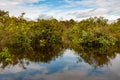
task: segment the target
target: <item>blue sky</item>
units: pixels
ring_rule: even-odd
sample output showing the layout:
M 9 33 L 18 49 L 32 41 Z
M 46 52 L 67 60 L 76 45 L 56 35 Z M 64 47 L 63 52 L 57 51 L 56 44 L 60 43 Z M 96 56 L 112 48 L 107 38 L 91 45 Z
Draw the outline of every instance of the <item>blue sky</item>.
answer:
M 67 20 L 71 19 L 80 20 L 85 19 L 89 17 L 96 16 L 102 16 L 110 20 L 114 20 L 118 18 L 120 18 L 120 0 L 0 0 L 0 9 L 3 10 L 9 11 L 10 15 L 13 16 L 18 16 L 23 12 L 27 13 L 26 14 L 25 16 L 26 18 L 35 19 L 39 17 L 39 18 L 48 19 L 53 17 L 59 20 Z

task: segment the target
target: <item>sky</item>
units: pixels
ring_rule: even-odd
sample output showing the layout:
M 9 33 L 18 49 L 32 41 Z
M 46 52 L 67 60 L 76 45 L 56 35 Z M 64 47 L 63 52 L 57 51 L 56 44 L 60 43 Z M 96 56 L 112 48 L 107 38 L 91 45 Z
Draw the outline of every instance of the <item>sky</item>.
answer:
M 101 16 L 106 18 L 110 20 L 117 20 L 115 19 L 120 18 L 120 0 L 0 0 L 0 9 L 2 10 L 9 11 L 10 16 L 18 16 L 22 13 L 25 12 L 25 18 L 33 19 L 34 20 L 38 18 L 45 19 L 55 18 L 59 20 L 71 20 L 69 19 L 79 20 L 77 21 L 91 17 L 97 16 Z

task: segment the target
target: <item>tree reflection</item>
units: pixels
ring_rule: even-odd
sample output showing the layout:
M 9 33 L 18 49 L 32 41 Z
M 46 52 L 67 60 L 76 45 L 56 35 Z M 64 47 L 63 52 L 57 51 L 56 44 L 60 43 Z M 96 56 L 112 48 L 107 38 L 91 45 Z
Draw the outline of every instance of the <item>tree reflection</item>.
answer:
M 6 57 L 10 61 L 6 61 L 4 57 L 4 59 L 1 59 L 0 63 L 0 67 L 3 69 L 8 66 L 13 65 L 11 66 L 18 65 L 24 69 L 26 69 L 25 65 L 29 65 L 30 62 L 36 62 L 45 63 L 49 63 L 49 62 L 54 60 L 62 54 L 64 53 L 63 51 L 67 48 L 66 45 L 62 44 L 49 44 L 47 45 L 42 47 L 36 46 L 38 47 L 34 46 L 34 48 L 28 49 L 29 50 L 22 48 L 8 48 L 7 55 L 9 52 L 10 56 L 11 57 Z M 84 62 L 89 64 L 90 65 L 94 67 L 103 67 L 104 65 L 108 65 L 110 62 L 110 60 L 115 58 L 117 53 L 120 53 L 120 46 L 109 48 L 103 47 L 101 48 L 85 47 L 73 44 L 70 46 L 69 47 L 75 51 L 78 56 L 78 62 L 81 62 L 81 58 L 82 58 Z
M 76 46 L 72 46 L 73 49 L 74 47 L 74 49 L 79 56 L 82 57 L 82 58 L 84 61 L 85 62 L 92 66 L 97 67 L 103 67 L 104 65 L 108 65 L 110 62 L 110 60 L 115 58 L 117 53 L 119 53 L 120 52 L 119 47 L 105 48 L 107 47 L 97 48 L 90 47 Z M 78 62 L 81 62 L 80 58 Z
M 38 49 L 24 50 L 23 48 L 13 49 L 9 49 L 10 54 L 11 52 L 12 57 L 10 57 L 11 61 L 7 62 L 4 61 L 4 60 L 0 62 L 1 64 L 1 68 L 4 68 L 9 65 L 15 65 L 19 64 L 23 69 L 26 69 L 24 65 L 29 65 L 29 62 L 34 62 L 49 63 L 51 61 L 56 59 L 59 55 L 61 55 L 63 50 L 64 50 L 61 44 L 58 44 L 54 45 L 50 45 L 42 47 L 36 48 Z

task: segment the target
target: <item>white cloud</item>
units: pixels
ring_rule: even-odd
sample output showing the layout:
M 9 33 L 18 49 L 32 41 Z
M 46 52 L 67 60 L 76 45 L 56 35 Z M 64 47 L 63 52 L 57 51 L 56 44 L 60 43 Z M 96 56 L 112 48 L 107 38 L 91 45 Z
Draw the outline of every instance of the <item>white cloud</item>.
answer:
M 1 1 L 0 5 L 5 7 L 10 6 L 18 5 L 26 3 L 35 3 L 41 1 L 46 1 L 44 0 L 1 0 Z
M 65 0 L 68 4 L 63 7 L 71 7 L 78 6 L 78 10 L 76 11 L 74 11 L 74 10 L 68 13 L 68 15 L 74 16 L 75 19 L 86 18 L 93 16 L 102 16 L 109 19 L 110 20 L 114 20 L 120 17 L 119 13 L 120 11 L 120 3 L 119 5 L 120 1 L 120 0 L 75 0 L 77 1 L 73 0 Z M 87 7 L 89 8 L 86 8 Z
M 38 5 L 34 5 L 33 3 L 37 3 L 41 1 L 49 1 L 47 0 L 1 0 L 0 5 L 0 9 L 6 10 L 10 12 L 10 15 L 19 16 L 20 14 L 20 13 L 24 12 L 27 14 L 24 16 L 32 19 L 35 19 L 39 17 L 42 18 L 46 19 L 51 17 L 52 15 L 55 18 L 59 19 L 63 19 L 64 20 L 73 18 L 73 19 L 77 20 L 81 20 L 81 19 L 93 16 L 104 16 L 105 18 L 109 18 L 111 21 L 111 19 L 115 20 L 115 19 L 120 17 L 120 12 L 119 14 L 120 10 L 120 0 L 62 0 L 67 4 L 63 4 L 59 6 L 53 7 L 50 6 L 56 4 L 54 3 L 43 3 Z M 25 5 L 26 3 L 30 5 Z
M 0 6 L 0 10 L 1 9 L 8 11 L 9 11 L 10 15 L 18 16 L 23 12 L 27 13 L 26 14 L 25 17 L 27 17 L 33 19 L 37 18 L 38 16 L 39 15 L 45 11 L 47 10 L 47 5 L 45 4 L 35 6 L 33 5 L 32 4 L 32 3 L 36 3 L 40 1 L 46 1 L 44 0 L 1 0 Z M 31 5 L 24 5 L 27 3 L 31 4 Z

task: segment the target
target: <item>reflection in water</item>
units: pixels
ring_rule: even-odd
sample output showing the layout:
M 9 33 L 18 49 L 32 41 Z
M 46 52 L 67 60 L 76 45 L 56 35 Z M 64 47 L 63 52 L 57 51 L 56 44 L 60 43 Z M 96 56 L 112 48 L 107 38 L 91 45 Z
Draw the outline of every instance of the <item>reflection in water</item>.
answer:
M 12 60 L 11 62 L 5 62 L 5 60 L 1 61 L 1 66 L 3 69 L 7 66 L 9 65 L 13 65 L 20 64 L 23 69 L 25 69 L 25 68 L 24 64 L 29 65 L 29 61 L 34 62 L 48 63 L 52 60 L 55 60 L 61 53 L 62 55 L 62 51 L 64 50 L 62 47 L 62 45 L 55 45 L 55 47 L 53 46 L 48 47 L 46 48 L 47 47 L 42 47 L 39 49 L 32 51 L 34 50 L 26 51 L 25 51 L 21 49 L 12 49 L 11 48 L 10 53 L 12 53 L 11 61 Z
M 76 46 L 71 48 L 66 49 L 61 45 L 55 45 L 53 46 L 45 47 L 41 47 L 41 48 L 28 51 L 24 51 L 20 49 L 9 49 L 9 51 L 11 54 L 11 61 L 8 62 L 0 61 L 0 67 L 1 65 L 0 72 L 0 80 L 94 80 L 119 80 L 120 78 L 120 61 L 119 48 L 108 49 L 102 48 L 85 48 Z
M 110 60 L 115 58 L 116 57 L 116 53 L 119 52 L 120 52 L 120 51 L 119 47 L 115 47 L 109 48 L 105 47 L 99 48 L 87 47 L 75 46 L 75 45 L 71 47 L 76 51 L 76 53 L 85 60 L 83 61 L 95 67 L 101 67 L 110 63 Z

